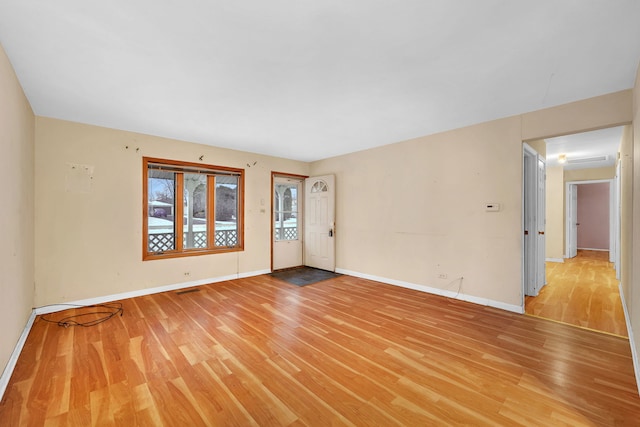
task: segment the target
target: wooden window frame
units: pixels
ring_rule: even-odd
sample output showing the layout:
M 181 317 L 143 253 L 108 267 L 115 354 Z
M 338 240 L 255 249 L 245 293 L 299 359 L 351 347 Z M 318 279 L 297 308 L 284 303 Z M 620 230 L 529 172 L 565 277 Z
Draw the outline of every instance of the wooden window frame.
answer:
M 164 259 L 243 251 L 244 247 L 244 169 L 156 158 L 148 157 L 143 157 L 143 185 L 142 204 L 143 222 L 142 245 L 142 261 Z M 148 193 L 148 173 L 150 165 L 166 166 L 167 170 L 173 170 L 176 174 L 175 180 L 174 211 L 174 249 L 161 252 L 149 252 L 148 221 L 149 212 Z M 195 171 L 207 174 L 207 248 L 189 248 L 185 249 L 183 244 L 184 228 L 183 219 L 184 215 L 184 203 L 180 202 L 184 196 L 184 173 Z M 237 244 L 231 247 L 215 246 L 215 195 L 216 191 L 215 182 L 216 175 L 230 175 L 238 177 L 237 198 Z

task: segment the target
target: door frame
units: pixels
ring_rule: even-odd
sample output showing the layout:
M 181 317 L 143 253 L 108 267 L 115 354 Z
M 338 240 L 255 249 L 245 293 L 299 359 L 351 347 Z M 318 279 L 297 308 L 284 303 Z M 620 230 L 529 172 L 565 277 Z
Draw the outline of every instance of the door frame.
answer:
M 523 141 L 522 164 L 522 216 L 521 220 L 522 244 L 522 269 L 521 273 L 522 283 L 522 305 L 524 309 L 526 296 L 536 296 L 545 283 L 545 255 L 544 239 L 539 238 L 540 233 L 544 233 L 545 213 L 541 219 L 539 202 L 544 208 L 546 188 L 542 192 L 542 202 L 537 201 L 540 196 L 539 188 L 539 162 L 544 160 L 540 154 L 527 143 Z
M 281 178 L 289 178 L 299 180 L 301 180 L 301 189 L 302 196 L 304 196 L 304 180 L 309 176 L 288 173 L 284 172 L 272 171 L 271 176 L 270 198 L 271 200 L 269 204 L 270 208 L 270 271 L 273 272 L 274 248 L 274 241 L 275 237 L 274 232 L 274 228 L 275 220 L 274 215 L 275 205 L 274 207 L 275 199 L 274 195 L 275 187 L 275 181 L 276 177 Z M 302 220 L 299 229 L 300 235 L 303 265 L 304 265 L 304 220 Z M 299 196 L 298 201 L 299 205 L 298 210 L 300 214 L 300 217 L 303 217 L 304 207 L 304 198 Z M 264 212 L 264 199 L 261 199 L 261 205 L 260 209 L 263 214 Z
M 565 223 L 565 238 L 564 259 L 576 257 L 577 252 L 577 184 L 576 182 L 565 182 L 565 215 L 564 219 Z M 575 195 L 576 202 L 574 205 L 574 193 Z M 575 242 L 575 249 L 574 246 L 574 240 Z
M 570 191 L 570 187 L 574 185 L 576 193 L 578 185 L 601 183 L 609 183 L 609 242 L 610 262 L 614 262 L 617 257 L 618 247 L 618 243 L 620 239 L 618 235 L 618 218 L 620 214 L 618 205 L 616 207 L 618 198 L 616 193 L 617 189 L 616 178 L 613 179 L 584 180 L 576 181 L 569 181 L 565 182 L 565 258 L 569 258 L 570 232 L 572 225 L 570 224 L 571 212 L 574 207 L 569 197 Z M 577 219 L 577 205 L 573 217 Z
M 615 219 L 614 223 L 615 229 L 614 243 L 615 253 L 613 261 L 616 272 L 616 279 L 620 281 L 621 279 L 621 181 L 621 162 L 618 160 L 616 167 L 616 175 L 613 183 L 614 187 L 614 200 L 612 204 L 612 215 Z

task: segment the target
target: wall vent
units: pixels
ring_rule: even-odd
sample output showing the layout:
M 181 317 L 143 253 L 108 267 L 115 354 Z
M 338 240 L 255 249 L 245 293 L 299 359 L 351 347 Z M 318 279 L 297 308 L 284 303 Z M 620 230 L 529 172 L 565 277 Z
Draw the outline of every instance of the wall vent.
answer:
M 194 288 L 192 289 L 184 290 L 175 292 L 176 295 L 181 295 L 189 293 L 198 292 L 200 291 L 200 289 Z

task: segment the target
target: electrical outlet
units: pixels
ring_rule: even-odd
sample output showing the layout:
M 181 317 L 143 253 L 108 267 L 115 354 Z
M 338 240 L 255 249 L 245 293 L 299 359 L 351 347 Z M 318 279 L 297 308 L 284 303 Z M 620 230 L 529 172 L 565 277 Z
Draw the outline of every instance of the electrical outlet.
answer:
M 443 273 L 440 273 L 436 276 L 440 279 L 447 279 L 447 274 Z
M 184 275 L 186 276 L 190 276 L 190 272 L 185 272 Z

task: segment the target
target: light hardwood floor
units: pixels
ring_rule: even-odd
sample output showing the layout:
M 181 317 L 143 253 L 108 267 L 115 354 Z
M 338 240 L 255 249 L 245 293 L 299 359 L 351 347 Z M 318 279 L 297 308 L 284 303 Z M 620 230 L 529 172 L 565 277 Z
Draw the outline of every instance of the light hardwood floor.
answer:
M 608 261 L 609 253 L 602 251 L 579 250 L 576 258 L 566 259 L 564 263 L 547 262 L 547 282 L 537 297 L 525 297 L 525 309 L 526 313 L 582 327 L 627 337 L 626 323 L 613 264 Z
M 299 288 L 265 275 L 201 286 L 197 292 L 182 294 L 170 292 L 123 300 L 124 315 L 90 328 L 64 328 L 39 320 L 35 322 L 0 407 L 0 425 L 86 426 L 91 425 L 154 426 L 249 425 L 282 426 L 374 425 L 381 426 L 469 425 L 478 426 L 515 425 L 555 426 L 638 425 L 640 418 L 640 399 L 635 382 L 628 340 L 561 324 L 347 276 Z

